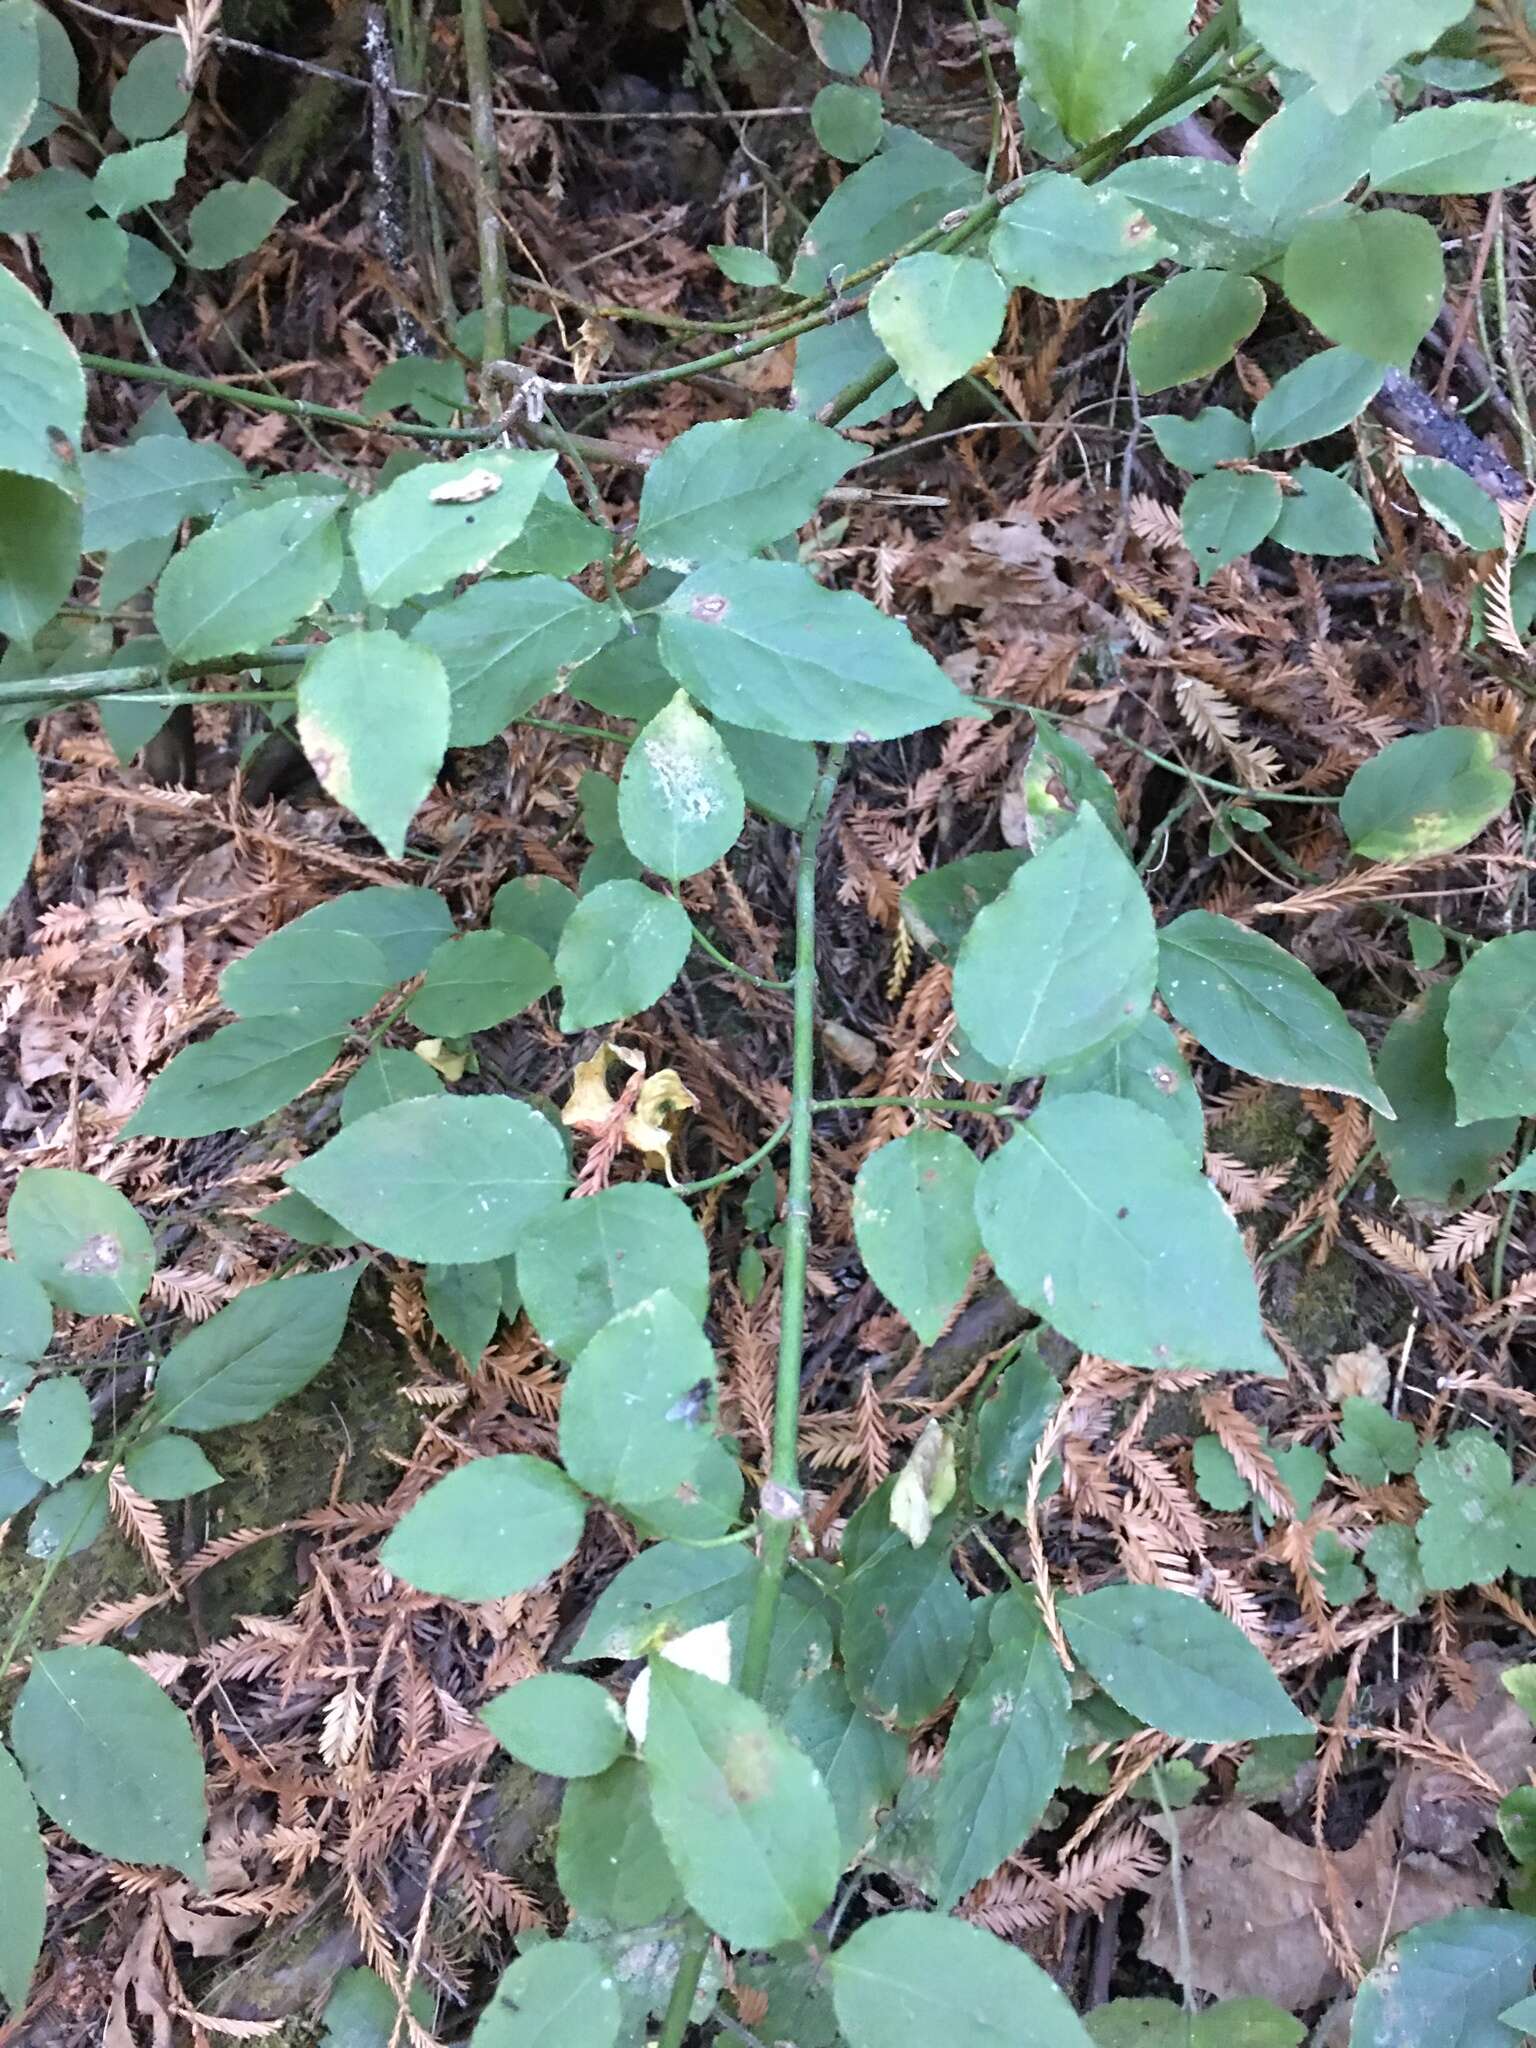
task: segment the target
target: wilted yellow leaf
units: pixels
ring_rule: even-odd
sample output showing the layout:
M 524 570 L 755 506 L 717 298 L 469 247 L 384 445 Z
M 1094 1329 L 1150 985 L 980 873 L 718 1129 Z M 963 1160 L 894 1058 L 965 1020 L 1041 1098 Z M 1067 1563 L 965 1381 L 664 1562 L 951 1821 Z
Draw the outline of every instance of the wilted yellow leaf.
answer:
M 681 1081 L 675 1070 L 667 1068 L 648 1078 L 641 1087 L 634 1111 L 626 1121 L 624 1133 L 626 1142 L 639 1152 L 649 1168 L 664 1170 L 671 1178 L 670 1145 L 691 1110 L 698 1106 L 698 1100 Z
M 953 1499 L 956 1489 L 955 1445 L 936 1420 L 930 1419 L 925 1425 L 902 1472 L 898 1475 L 891 1495 L 890 1524 L 906 1535 L 913 1548 L 919 1548 L 927 1541 L 935 1519 Z
M 462 1079 L 468 1067 L 470 1055 L 468 1047 L 451 1047 L 441 1038 L 423 1038 L 411 1049 L 441 1076 L 445 1082 L 452 1084 Z

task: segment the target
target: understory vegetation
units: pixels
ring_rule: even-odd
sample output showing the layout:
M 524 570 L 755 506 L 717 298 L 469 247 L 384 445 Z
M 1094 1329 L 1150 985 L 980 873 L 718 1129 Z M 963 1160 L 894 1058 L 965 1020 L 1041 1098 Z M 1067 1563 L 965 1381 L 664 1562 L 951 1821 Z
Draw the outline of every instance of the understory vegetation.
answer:
M 1497 2048 L 1536 2036 L 1536 1377 L 1533 642 L 1536 631 L 1536 19 L 1521 0 L 1035 0 L 945 9 L 688 0 L 573 12 L 521 0 L 107 9 L 0 0 L 0 901 L 4 1238 L 0 1306 L 0 2042 L 518 2048 L 1004 2048 Z

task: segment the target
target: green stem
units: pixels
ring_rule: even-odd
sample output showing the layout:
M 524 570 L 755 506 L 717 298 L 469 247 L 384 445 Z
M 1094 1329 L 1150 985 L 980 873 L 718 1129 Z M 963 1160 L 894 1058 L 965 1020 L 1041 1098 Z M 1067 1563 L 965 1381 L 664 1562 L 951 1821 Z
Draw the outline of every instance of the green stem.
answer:
M 976 34 L 978 54 L 991 106 L 991 123 L 988 155 L 984 176 L 986 187 L 991 186 L 1001 145 L 1004 117 L 1004 101 L 986 41 L 983 24 L 974 0 L 962 0 L 964 10 Z
M 745 1176 L 776 1149 L 789 1130 L 789 1120 L 785 1119 L 778 1124 L 767 1140 L 740 1162 L 711 1176 L 696 1181 L 676 1184 L 673 1191 L 682 1197 L 701 1194 Z
M 783 980 L 761 976 L 739 965 L 720 949 L 695 922 L 692 927 L 694 943 L 714 961 L 733 975 L 762 990 L 785 991 L 795 986 L 794 978 Z
M 482 310 L 482 365 L 495 363 L 505 357 L 506 307 L 505 260 L 499 215 L 500 162 L 495 126 L 491 67 L 484 0 L 461 0 L 462 41 L 467 90 L 471 111 L 471 140 L 475 174 L 473 196 L 477 224 Z
M 682 1952 L 657 2048 L 681 2048 L 709 1946 L 708 1932 L 700 1929 L 690 1937 Z
M 203 662 L 146 664 L 0 682 L 0 706 L 38 703 L 43 709 L 104 696 L 136 696 L 164 684 L 253 669 L 302 664 L 317 651 L 313 644 L 275 647 Z

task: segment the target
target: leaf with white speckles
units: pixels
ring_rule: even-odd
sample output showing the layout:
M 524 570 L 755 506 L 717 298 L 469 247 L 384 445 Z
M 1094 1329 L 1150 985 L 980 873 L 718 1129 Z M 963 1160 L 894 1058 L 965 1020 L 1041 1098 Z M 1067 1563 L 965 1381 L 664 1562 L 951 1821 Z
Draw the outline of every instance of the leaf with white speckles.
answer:
M 34 1798 L 60 1827 L 95 1853 L 132 1862 L 161 1862 L 174 1866 L 199 1886 L 207 1884 L 202 1842 L 207 1819 L 203 1759 L 187 1719 L 148 1674 L 115 1649 L 95 1646 L 51 1651 L 37 1656 L 16 1704 L 11 1725 L 12 1744 Z

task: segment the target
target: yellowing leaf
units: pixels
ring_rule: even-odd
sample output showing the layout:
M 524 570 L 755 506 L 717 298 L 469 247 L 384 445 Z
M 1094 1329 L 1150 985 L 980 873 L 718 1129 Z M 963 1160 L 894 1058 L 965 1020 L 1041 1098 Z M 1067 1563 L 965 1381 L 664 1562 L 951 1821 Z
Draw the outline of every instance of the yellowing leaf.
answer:
M 892 1525 L 906 1535 L 914 1549 L 921 1548 L 931 1534 L 934 1518 L 948 1506 L 956 1491 L 955 1451 L 953 1442 L 936 1419 L 928 1419 L 906 1465 L 897 1478 L 890 1499 L 890 1518 Z

